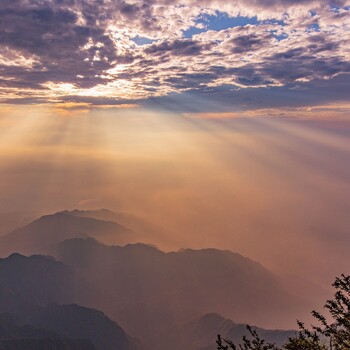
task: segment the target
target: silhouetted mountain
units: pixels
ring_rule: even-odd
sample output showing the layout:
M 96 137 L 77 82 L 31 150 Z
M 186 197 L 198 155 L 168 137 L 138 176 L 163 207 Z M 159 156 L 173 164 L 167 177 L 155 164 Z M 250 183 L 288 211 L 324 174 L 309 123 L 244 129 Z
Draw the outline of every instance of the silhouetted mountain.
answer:
M 73 304 L 69 305 L 58 305 L 52 304 L 43 308 L 39 307 L 24 315 L 21 315 L 21 323 L 29 324 L 36 327 L 50 330 L 69 338 L 82 339 L 87 339 L 93 343 L 97 350 L 135 350 L 139 349 L 137 341 L 128 336 L 122 328 L 105 316 L 102 312 L 92 309 Z
M 17 310 L 26 308 L 30 309 L 34 305 L 46 306 L 49 303 L 71 303 L 75 301 L 78 287 L 83 287 L 83 283 L 78 276 L 71 272 L 70 268 L 50 257 L 37 256 L 26 257 L 16 253 L 4 259 L 0 259 L 0 313 L 9 312 L 13 313 Z
M 85 301 L 87 305 L 104 311 L 123 325 L 131 333 L 146 338 L 161 331 L 167 327 L 177 326 L 205 313 L 216 312 L 244 323 L 253 323 L 269 327 L 291 327 L 297 317 L 303 317 L 306 309 L 305 302 L 294 297 L 281 287 L 279 280 L 276 276 L 259 264 L 232 252 L 213 249 L 195 250 L 188 249 L 177 252 L 165 253 L 153 247 L 141 244 L 129 245 L 123 247 L 103 245 L 91 239 L 75 239 L 61 243 L 57 257 L 90 281 L 90 290 L 95 292 L 89 295 Z
M 119 244 L 127 243 L 132 236 L 133 232 L 127 228 L 115 222 L 100 220 L 94 218 L 72 215 L 68 212 L 61 212 L 51 215 L 43 216 L 26 226 L 15 230 L 1 237 L 0 238 L 0 255 L 4 257 L 14 252 L 18 252 L 25 255 L 40 254 L 50 254 L 57 244 L 67 239 L 83 237 L 93 237 L 102 241 L 111 241 Z
M 97 350 L 92 343 L 86 340 L 67 339 L 55 338 L 50 338 L 38 339 L 32 338 L 24 339 L 20 338 L 20 339 L 11 338 L 11 339 L 0 340 L 0 344 L 1 350 Z
M 96 349 L 92 342 L 86 339 L 74 339 L 65 337 L 51 331 L 37 328 L 27 325 L 16 325 L 11 318 L 2 316 L 0 319 L 0 349 L 5 350 L 84 350 L 96 350 Z
M 36 328 L 48 330 L 54 334 L 58 334 L 61 338 L 84 339 L 90 340 L 97 350 L 136 350 L 140 347 L 137 342 L 127 335 L 122 328 L 108 318 L 100 311 L 76 305 L 56 305 L 66 303 L 72 303 L 86 287 L 82 280 L 65 265 L 49 257 L 39 256 L 26 257 L 16 253 L 5 259 L 0 259 L 0 313 L 9 314 L 18 325 L 29 325 Z M 11 339 L 9 346 L 14 344 L 15 340 Z M 45 335 L 47 342 L 52 338 Z M 53 346 L 60 346 L 59 343 L 54 342 Z M 37 344 L 35 339 L 29 344 Z M 34 336 L 28 338 L 39 338 Z M 21 340 L 21 344 L 26 342 Z
M 153 350 L 160 350 L 164 349 L 171 350 L 216 350 L 216 340 L 218 333 L 224 338 L 232 339 L 235 343 L 240 343 L 244 335 L 250 338 L 245 324 L 236 324 L 232 321 L 217 314 L 207 314 L 197 319 L 191 321 L 177 328 L 173 328 L 161 334 L 159 334 L 149 341 Z M 261 328 L 253 327 L 263 339 L 281 345 L 286 342 L 288 338 L 295 335 L 296 331 L 272 330 L 266 330 Z
M 240 338 L 245 331 L 245 327 L 218 316 L 209 315 L 205 318 L 199 318 L 204 314 L 213 312 L 242 323 L 252 323 L 267 328 L 292 328 L 296 318 L 304 319 L 312 307 L 307 301 L 297 298 L 286 287 L 285 281 L 259 264 L 236 253 L 214 249 L 193 250 L 189 249 L 166 253 L 152 246 L 140 243 L 123 246 L 107 246 L 90 237 L 95 237 L 99 240 L 131 241 L 142 235 L 113 221 L 121 219 L 125 214 L 115 213 L 107 210 L 89 211 L 75 211 L 45 216 L 0 238 L 0 253 L 16 250 L 28 253 L 35 252 L 55 255 L 58 261 L 51 257 L 35 255 L 28 258 L 17 253 L 0 260 L 0 313 L 7 312 L 13 316 L 16 323 L 47 329 L 66 338 L 90 340 L 97 350 L 133 350 L 141 346 L 129 337 L 120 326 L 144 340 L 153 349 L 161 349 L 167 338 L 179 338 L 185 349 L 193 340 L 200 350 L 209 350 L 216 333 L 227 334 L 233 339 Z M 87 307 L 61 304 L 79 304 Z M 102 310 L 106 315 L 93 309 Z M 124 219 L 123 224 L 131 218 Z M 207 324 L 207 332 L 203 331 Z

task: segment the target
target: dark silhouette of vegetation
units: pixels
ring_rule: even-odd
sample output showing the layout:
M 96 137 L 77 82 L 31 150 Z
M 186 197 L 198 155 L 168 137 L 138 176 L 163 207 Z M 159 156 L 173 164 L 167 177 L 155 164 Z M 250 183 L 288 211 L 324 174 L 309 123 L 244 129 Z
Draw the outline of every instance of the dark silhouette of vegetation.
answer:
M 313 326 L 308 330 L 303 323 L 298 321 L 299 331 L 295 337 L 291 338 L 280 348 L 260 338 L 257 332 L 248 325 L 247 328 L 251 337 L 244 336 L 241 344 L 234 344 L 230 339 L 223 339 L 219 334 L 217 340 L 217 349 L 220 350 L 310 350 L 345 350 L 350 349 L 350 277 L 343 274 L 336 278 L 335 282 L 331 285 L 336 289 L 333 298 L 326 301 L 324 307 L 327 312 L 326 316 L 316 311 L 312 311 L 312 314 L 319 324 L 318 326 Z
M 233 342 L 228 339 L 222 339 L 220 335 L 218 335 L 217 344 L 217 350 L 227 350 L 231 349 L 236 350 L 247 350 L 251 349 L 258 350 L 279 350 L 273 343 L 268 343 L 264 340 L 260 338 L 256 330 L 252 329 L 252 327 L 247 324 L 247 328 L 250 334 L 252 339 L 250 339 L 246 336 L 243 335 L 242 344 L 235 345 Z
M 331 322 L 323 315 L 315 311 L 312 312 L 313 316 L 320 322 L 320 326 L 314 327 L 315 331 L 330 339 L 330 347 L 334 350 L 350 349 L 350 276 L 346 276 L 342 273 L 341 277 L 337 278 L 333 284 L 336 291 L 333 299 L 326 301 L 325 308 L 331 316 Z
M 306 328 L 303 323 L 298 321 L 299 332 L 295 338 L 289 338 L 288 342 L 283 346 L 282 350 L 326 350 L 327 348 L 324 342 L 320 337 L 320 333 L 314 330 L 311 331 Z

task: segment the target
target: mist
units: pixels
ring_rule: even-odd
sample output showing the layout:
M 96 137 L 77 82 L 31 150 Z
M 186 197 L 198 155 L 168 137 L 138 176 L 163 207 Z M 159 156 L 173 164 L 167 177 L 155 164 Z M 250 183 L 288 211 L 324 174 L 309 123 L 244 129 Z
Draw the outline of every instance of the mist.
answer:
M 229 119 L 196 117 L 141 109 L 127 110 L 105 109 L 67 115 L 51 109 L 33 108 L 29 119 L 25 107 L 12 107 L 2 113 L 0 136 L 0 213 L 20 213 L 18 220 L 66 209 L 87 209 L 106 208 L 137 215 L 163 229 L 167 237 L 166 244 L 155 237 L 152 243 L 167 251 L 188 247 L 195 248 L 213 247 L 231 250 L 258 261 L 275 272 L 307 278 L 327 287 L 334 276 L 345 271 L 349 263 L 348 252 L 350 222 L 348 218 L 350 189 L 349 180 L 350 124 L 343 121 L 263 118 L 259 117 Z

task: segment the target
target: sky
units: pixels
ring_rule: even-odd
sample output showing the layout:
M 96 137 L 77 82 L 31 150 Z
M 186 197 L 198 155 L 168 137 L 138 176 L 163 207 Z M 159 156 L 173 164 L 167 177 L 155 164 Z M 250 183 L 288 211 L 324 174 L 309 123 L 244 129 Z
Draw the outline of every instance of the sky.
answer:
M 226 112 L 285 107 L 296 108 L 319 105 L 326 106 L 348 101 L 349 79 L 350 2 L 346 0 L 257 0 L 237 1 L 211 0 L 193 1 L 149 0 L 130 2 L 115 0 L 88 1 L 84 0 L 2 0 L 0 6 L 0 101 L 6 104 L 69 104 L 78 108 L 112 105 L 129 108 L 133 105 L 188 112 Z
M 89 209 L 105 207 L 138 214 L 172 232 L 173 246 L 167 249 L 214 247 L 232 250 L 259 261 L 274 271 L 306 277 L 326 285 L 349 267 L 350 158 L 350 44 L 350 1 L 282 0 L 200 0 L 91 1 L 83 0 L 1 0 L 0 6 L 0 213 L 20 211 L 47 213 L 65 209 Z

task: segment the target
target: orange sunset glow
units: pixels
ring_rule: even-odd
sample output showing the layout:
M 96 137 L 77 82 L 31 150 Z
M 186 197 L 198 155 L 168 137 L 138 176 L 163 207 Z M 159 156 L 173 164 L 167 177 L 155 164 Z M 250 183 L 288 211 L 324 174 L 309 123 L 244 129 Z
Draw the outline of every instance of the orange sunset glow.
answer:
M 350 38 L 350 4 L 348 0 L 195 1 L 43 0 L 5 0 L 0 3 L 0 349 L 9 350 L 318 350 L 350 350 Z

